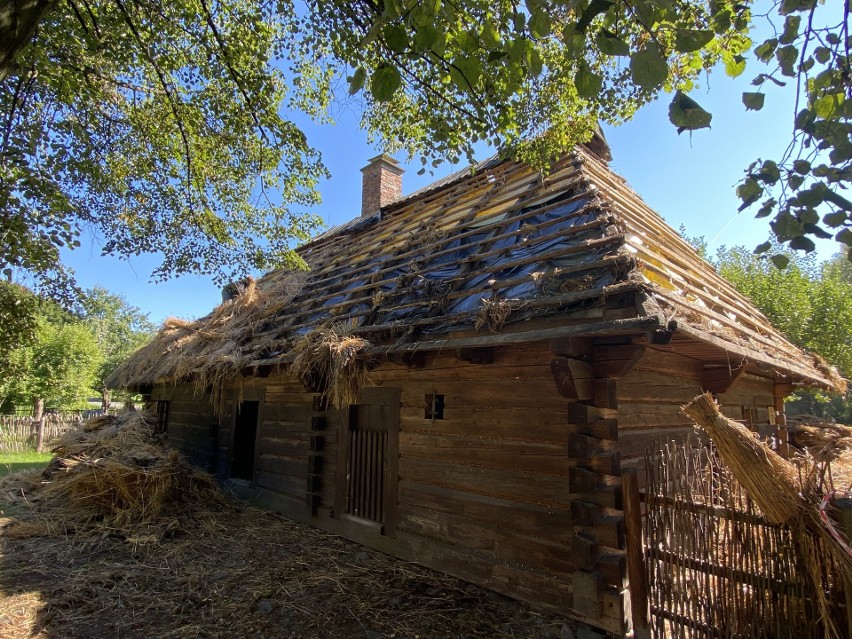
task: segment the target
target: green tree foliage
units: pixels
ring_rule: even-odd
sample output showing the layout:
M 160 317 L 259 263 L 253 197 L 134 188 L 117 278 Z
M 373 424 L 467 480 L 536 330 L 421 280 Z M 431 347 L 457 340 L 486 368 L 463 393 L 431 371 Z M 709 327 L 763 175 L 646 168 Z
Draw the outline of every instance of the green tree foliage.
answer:
M 40 316 L 33 343 L 19 346 L 8 354 L 13 373 L 0 380 L 0 396 L 3 404 L 10 402 L 17 406 L 32 406 L 41 400 L 46 408 L 67 408 L 79 405 L 85 402 L 92 388 L 101 355 L 96 338 L 86 325 L 80 322 L 52 323 Z
M 784 0 L 769 4 L 762 18 L 772 22 L 774 37 L 752 42 L 753 3 L 748 0 L 473 0 L 310 0 L 297 5 L 288 0 L 169 0 L 69 0 L 59 3 L 33 0 L 42 17 L 27 47 L 12 37 L 0 49 L 4 61 L 11 50 L 16 63 L 0 67 L 0 211 L 4 231 L 0 267 L 31 272 L 46 291 L 73 294 L 72 282 L 57 258 L 59 246 L 75 245 L 82 230 L 91 229 L 104 240 L 104 252 L 127 256 L 145 251 L 163 254 L 156 278 L 191 271 L 216 274 L 221 279 L 291 261 L 290 240 L 305 238 L 317 220 L 299 213 L 317 201 L 316 183 L 326 173 L 320 158 L 288 112 L 327 120 L 330 104 L 346 101 L 336 80 L 348 72 L 348 93 L 360 102 L 369 135 L 388 150 L 421 155 L 424 165 L 471 155 L 478 140 L 544 167 L 553 156 L 590 137 L 597 120 L 618 124 L 665 90 L 673 94 L 668 118 L 681 131 L 710 127 L 712 116 L 691 96 L 702 73 L 721 66 L 732 77 L 757 64 L 754 91 L 743 94 L 744 109 L 759 110 L 765 102 L 763 86 L 785 84 L 799 95 L 793 140 L 784 157 L 757 161 L 738 190 L 744 207 L 759 203 L 758 217 L 771 216 L 776 237 L 796 249 L 811 250 L 813 235 L 852 244 L 852 207 L 842 193 L 850 181 L 848 3 Z M 0 22 L 15 10 L 13 0 L 0 0 Z
M 105 381 L 122 361 L 152 337 L 156 327 L 137 307 L 130 306 L 123 297 L 109 293 L 104 287 L 95 287 L 87 291 L 82 301 L 83 313 L 83 321 L 95 337 L 101 355 L 94 382 L 93 387 L 102 397 L 103 408 L 109 408 L 110 394 Z
M 847 378 L 852 377 L 852 280 L 850 276 L 850 262 L 841 253 L 821 265 L 810 257 L 776 247 L 777 254 L 789 258 L 786 267 L 778 268 L 769 260 L 756 256 L 744 247 L 721 248 L 717 253 L 716 262 L 719 272 L 741 292 L 748 296 L 770 321 L 794 343 L 820 355 L 837 368 Z M 848 422 L 852 419 L 852 400 L 840 398 L 823 398 L 817 394 L 799 392 L 798 408 Z

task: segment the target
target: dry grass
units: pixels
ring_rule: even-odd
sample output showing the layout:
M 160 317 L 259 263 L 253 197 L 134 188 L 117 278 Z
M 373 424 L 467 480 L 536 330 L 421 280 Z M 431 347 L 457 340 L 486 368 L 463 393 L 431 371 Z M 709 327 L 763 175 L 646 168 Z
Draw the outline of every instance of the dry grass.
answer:
M 307 276 L 305 272 L 277 271 L 263 278 L 259 283 L 249 277 L 238 296 L 219 304 L 210 315 L 195 321 L 168 318 L 152 341 L 140 349 L 115 371 L 106 383 L 111 387 L 137 387 L 161 381 L 193 380 L 198 394 L 209 392 L 214 409 L 219 414 L 223 411 L 226 388 L 238 382 L 245 369 L 279 347 L 271 335 L 265 339 L 256 339 L 256 332 L 300 291 Z
M 478 331 L 486 328 L 493 332 L 499 332 L 508 320 L 512 313 L 520 307 L 522 303 L 518 300 L 509 300 L 497 297 L 490 298 L 482 298 L 474 323 L 474 329 Z
M 371 345 L 367 340 L 352 335 L 348 326 L 340 325 L 317 328 L 299 340 L 293 347 L 295 359 L 288 369 L 288 374 L 294 379 L 323 393 L 332 405 L 339 408 L 357 403 L 361 388 L 369 384 L 369 360 L 363 354 Z
M 81 535 L 13 539 L 0 533 L 0 639 L 106 639 L 195 639 L 294 638 L 362 639 L 535 638 L 558 637 L 566 620 L 533 612 L 522 604 L 439 573 L 399 561 L 318 530 L 251 507 L 223 514 L 189 534 L 175 535 L 145 546 L 113 538 L 92 538 Z
M 83 429 L 66 434 L 54 448 L 55 457 L 41 473 L 33 472 L 11 476 L 0 482 L 0 491 L 8 502 L 27 507 L 27 514 L 8 529 L 6 534 L 15 538 L 56 534 L 61 531 L 83 531 L 129 538 L 156 540 L 176 531 L 189 531 L 225 505 L 212 478 L 191 466 L 174 450 L 164 449 L 157 440 L 148 414 L 128 412 L 120 415 L 95 418 L 86 423 Z

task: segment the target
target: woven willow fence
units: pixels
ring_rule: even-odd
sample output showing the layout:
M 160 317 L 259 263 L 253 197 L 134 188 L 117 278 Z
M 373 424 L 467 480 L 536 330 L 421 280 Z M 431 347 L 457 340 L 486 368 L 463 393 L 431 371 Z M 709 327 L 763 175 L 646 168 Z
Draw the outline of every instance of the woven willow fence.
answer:
M 838 572 L 816 538 L 806 551 L 791 528 L 767 523 L 712 448 L 698 443 L 670 444 L 646 453 L 646 474 L 644 527 L 646 574 L 651 636 L 662 638 L 731 637 L 784 639 L 824 636 L 823 623 L 806 570 L 820 570 L 828 587 L 827 600 L 840 603 L 844 600 Z M 845 612 L 835 609 L 833 616 L 845 626 Z
M 19 452 L 35 450 L 38 426 L 31 416 L 11 415 L 0 415 L 0 452 Z M 78 411 L 67 413 L 47 413 L 43 416 L 44 422 L 44 436 L 45 446 L 49 449 L 51 443 L 69 430 L 79 428 L 86 419 L 102 413 L 102 411 Z

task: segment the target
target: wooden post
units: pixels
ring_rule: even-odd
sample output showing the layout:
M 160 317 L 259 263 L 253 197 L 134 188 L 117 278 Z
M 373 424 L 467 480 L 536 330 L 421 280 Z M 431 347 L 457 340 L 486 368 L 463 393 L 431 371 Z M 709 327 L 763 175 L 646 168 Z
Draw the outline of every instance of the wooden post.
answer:
M 634 639 L 650 639 L 650 632 L 648 614 L 648 587 L 645 566 L 639 491 L 637 474 L 635 470 L 624 470 L 622 477 L 623 497 L 627 563 L 633 634 Z
M 846 539 L 852 541 L 852 498 L 835 498 L 832 502 L 832 506 L 835 511 L 840 530 L 845 535 Z M 844 583 L 848 636 L 852 638 L 852 576 L 844 573 Z
M 44 402 L 44 398 L 34 398 L 33 418 L 37 428 L 37 441 L 36 448 L 37 452 L 42 452 L 44 441 L 44 421 L 43 416 Z
M 773 388 L 773 400 L 775 413 L 777 450 L 778 454 L 786 459 L 790 458 L 789 437 L 787 429 L 786 417 L 784 409 L 784 398 L 792 392 L 792 385 L 776 383 Z

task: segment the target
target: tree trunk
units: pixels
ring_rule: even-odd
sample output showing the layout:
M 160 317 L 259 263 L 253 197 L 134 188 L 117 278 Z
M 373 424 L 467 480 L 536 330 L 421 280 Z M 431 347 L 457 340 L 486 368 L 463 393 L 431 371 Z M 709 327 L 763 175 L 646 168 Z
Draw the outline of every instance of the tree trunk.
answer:
M 33 401 L 33 420 L 37 427 L 37 443 L 36 448 L 37 452 L 42 452 L 44 441 L 44 421 L 43 417 L 44 407 L 44 398 L 35 398 Z
M 105 385 L 101 389 L 101 400 L 102 410 L 106 413 L 110 406 L 110 391 Z
M 0 81 L 15 72 L 15 59 L 19 51 L 30 42 L 38 24 L 47 10 L 53 6 L 55 0 L 0 0 Z

